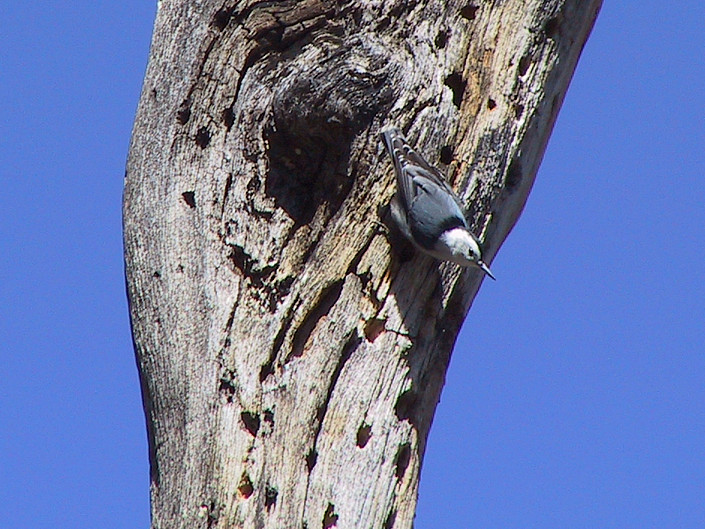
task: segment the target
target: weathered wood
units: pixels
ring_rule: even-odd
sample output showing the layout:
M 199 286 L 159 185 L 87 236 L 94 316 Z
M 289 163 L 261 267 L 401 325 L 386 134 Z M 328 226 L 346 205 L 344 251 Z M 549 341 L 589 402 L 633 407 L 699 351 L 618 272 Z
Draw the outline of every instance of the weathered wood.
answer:
M 162 0 L 159 5 L 149 62 L 130 147 L 124 197 L 125 256 L 132 325 L 149 431 L 153 528 L 410 528 L 413 520 L 420 467 L 425 443 L 456 335 L 483 276 L 412 253 L 397 237 L 378 228 L 395 187 L 392 167 L 377 137 L 381 127 L 398 124 L 426 158 L 447 168 L 450 182 L 468 204 L 469 217 L 484 242 L 488 263 L 521 213 L 576 62 L 599 9 L 600 0 L 534 0 L 491 2 L 368 0 L 351 1 L 311 0 L 277 2 Z

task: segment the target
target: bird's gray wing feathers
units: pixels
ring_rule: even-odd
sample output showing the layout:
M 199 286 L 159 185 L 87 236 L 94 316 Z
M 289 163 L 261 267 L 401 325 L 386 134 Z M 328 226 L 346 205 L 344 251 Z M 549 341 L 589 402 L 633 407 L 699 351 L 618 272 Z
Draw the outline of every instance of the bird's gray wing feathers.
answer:
M 414 180 L 416 187 L 416 196 L 408 208 L 407 215 L 409 230 L 421 246 L 429 249 L 433 248 L 441 235 L 446 231 L 456 227 L 462 227 L 467 229 L 467 223 L 464 215 L 455 198 L 442 187 L 438 186 L 436 182 L 423 176 L 417 176 Z
M 382 132 L 382 138 L 387 149 L 392 158 L 395 169 L 398 191 L 398 206 L 406 216 L 409 231 L 413 233 L 415 239 L 423 246 L 431 248 L 444 230 L 459 226 L 468 227 L 460 200 L 447 183 L 438 169 L 432 166 L 415 151 L 409 145 L 399 129 L 393 128 Z
M 393 161 L 397 180 L 397 186 L 400 192 L 402 205 L 407 208 L 411 205 L 418 192 L 418 180 L 423 179 L 427 180 L 444 190 L 453 198 L 462 216 L 463 206 L 459 198 L 446 182 L 442 172 L 429 164 L 421 155 L 414 151 L 398 128 L 391 128 L 384 131 L 381 135 L 384 143 Z

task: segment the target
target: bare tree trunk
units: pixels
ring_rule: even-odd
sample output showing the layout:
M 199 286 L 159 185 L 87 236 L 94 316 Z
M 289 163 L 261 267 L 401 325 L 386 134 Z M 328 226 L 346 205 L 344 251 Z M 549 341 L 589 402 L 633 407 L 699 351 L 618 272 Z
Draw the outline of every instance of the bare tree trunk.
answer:
M 577 60 L 598 11 L 601 0 L 418 1 L 383 0 L 220 1 L 162 0 L 159 5 L 149 62 L 130 147 L 124 198 L 124 227 L 128 296 L 149 432 L 153 528 L 410 528 L 413 520 L 421 459 L 453 344 L 482 278 L 480 273 L 409 252 L 393 235 L 378 229 L 394 191 L 393 169 L 377 137 L 381 127 L 398 124 L 427 159 L 447 169 L 450 182 L 467 203 L 470 219 L 490 261 L 521 213 Z

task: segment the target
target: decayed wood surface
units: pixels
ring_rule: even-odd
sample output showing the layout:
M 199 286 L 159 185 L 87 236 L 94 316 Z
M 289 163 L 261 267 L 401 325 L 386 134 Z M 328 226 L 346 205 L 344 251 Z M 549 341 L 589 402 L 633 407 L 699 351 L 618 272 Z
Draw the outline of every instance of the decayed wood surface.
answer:
M 382 127 L 398 124 L 426 158 L 447 170 L 451 184 L 467 202 L 469 218 L 484 241 L 489 262 L 521 212 L 577 60 L 600 6 L 600 0 L 419 1 L 382 0 L 351 1 L 304 0 L 283 2 L 162 0 L 159 5 L 149 62 L 130 147 L 124 198 L 124 230 L 128 291 L 135 344 L 149 430 L 153 528 L 410 528 L 413 520 L 420 467 L 426 439 L 456 335 L 482 279 L 481 274 L 414 254 L 394 233 L 380 229 L 376 221 L 388 222 L 386 207 L 395 190 L 392 167 L 377 136 Z

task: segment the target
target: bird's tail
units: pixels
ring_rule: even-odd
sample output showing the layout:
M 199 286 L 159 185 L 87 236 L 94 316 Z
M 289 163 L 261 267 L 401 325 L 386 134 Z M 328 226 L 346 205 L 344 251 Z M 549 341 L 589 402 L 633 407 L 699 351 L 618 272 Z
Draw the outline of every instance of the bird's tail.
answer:
M 388 153 L 392 159 L 392 160 L 398 175 L 401 171 L 401 160 L 403 160 L 405 156 L 405 146 L 408 145 L 407 141 L 400 129 L 392 127 L 381 132 L 380 135 L 383 142 Z
M 380 133 L 381 138 L 387 150 L 392 157 L 395 157 L 394 150 L 402 151 L 405 144 L 407 144 L 407 141 L 400 129 L 396 127 L 392 127 L 385 130 Z

